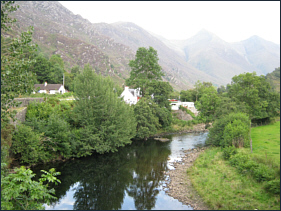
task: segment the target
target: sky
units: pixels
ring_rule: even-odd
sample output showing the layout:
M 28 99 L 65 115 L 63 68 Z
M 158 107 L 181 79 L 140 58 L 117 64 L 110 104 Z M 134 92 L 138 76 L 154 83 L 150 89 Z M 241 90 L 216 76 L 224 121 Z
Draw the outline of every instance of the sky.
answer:
M 98 23 L 103 22 L 108 24 L 121 21 L 124 22 L 132 22 L 144 29 L 148 31 L 161 36 L 169 40 L 184 40 L 193 36 L 202 29 L 204 29 L 215 34 L 226 42 L 238 42 L 249 38 L 254 35 L 256 35 L 264 39 L 280 45 L 280 1 L 60 1 L 60 3 L 75 14 L 78 14 L 93 23 Z

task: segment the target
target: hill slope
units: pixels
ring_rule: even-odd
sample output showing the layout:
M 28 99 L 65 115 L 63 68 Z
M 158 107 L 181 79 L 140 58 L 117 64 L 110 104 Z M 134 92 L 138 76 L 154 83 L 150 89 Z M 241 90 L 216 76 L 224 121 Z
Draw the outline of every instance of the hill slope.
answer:
M 129 60 L 134 59 L 136 51 L 139 47 L 147 47 L 151 46 L 158 51 L 159 61 L 165 75 L 164 80 L 169 81 L 176 90 L 191 88 L 197 80 L 204 81 L 209 81 L 218 86 L 228 84 L 233 76 L 245 72 L 250 72 L 255 71 L 259 74 L 265 74 L 272 71 L 276 67 L 280 66 L 280 46 L 261 39 L 254 37 L 238 43 L 228 43 L 222 40 L 212 33 L 203 30 L 193 37 L 183 41 L 169 41 L 149 33 L 140 27 L 132 23 L 120 22 L 111 24 L 101 23 L 92 23 L 78 15 L 75 15 L 56 1 L 44 1 L 40 2 L 32 1 L 19 1 L 20 8 L 12 14 L 18 20 L 16 26 L 19 30 L 23 30 L 30 26 L 34 26 L 34 32 L 33 39 L 39 46 L 39 50 L 49 55 L 56 54 L 61 54 L 68 71 L 73 66 L 77 64 L 82 67 L 88 62 L 99 73 L 112 77 L 114 81 L 121 85 L 125 79 L 129 77 L 130 67 L 128 66 Z

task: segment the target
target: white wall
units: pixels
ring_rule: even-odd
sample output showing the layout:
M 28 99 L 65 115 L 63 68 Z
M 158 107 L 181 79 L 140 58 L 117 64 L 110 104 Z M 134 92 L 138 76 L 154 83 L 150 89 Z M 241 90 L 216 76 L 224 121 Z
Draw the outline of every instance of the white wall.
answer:
M 120 96 L 121 97 L 123 97 L 123 99 L 126 103 L 131 105 L 132 104 L 136 104 L 137 102 L 137 97 L 134 97 L 129 90 L 129 87 L 126 86 L 124 90 Z

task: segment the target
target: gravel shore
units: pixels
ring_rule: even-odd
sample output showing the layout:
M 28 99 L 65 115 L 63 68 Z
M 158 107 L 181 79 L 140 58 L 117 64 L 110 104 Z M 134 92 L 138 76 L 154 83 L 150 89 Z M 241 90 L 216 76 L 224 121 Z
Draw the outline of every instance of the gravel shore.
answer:
M 175 169 L 165 172 L 165 175 L 169 177 L 170 181 L 168 182 L 167 183 L 167 188 L 169 189 L 164 191 L 170 196 L 174 198 L 179 200 L 181 202 L 186 205 L 190 205 L 194 210 L 209 210 L 209 209 L 197 193 L 192 186 L 190 179 L 188 177 L 187 172 L 186 172 L 188 168 L 192 166 L 194 161 L 195 161 L 199 154 L 203 152 L 206 149 L 202 148 L 200 149 L 194 149 L 184 150 L 185 154 L 181 161 L 179 162 L 175 162 L 174 161 L 173 166 Z

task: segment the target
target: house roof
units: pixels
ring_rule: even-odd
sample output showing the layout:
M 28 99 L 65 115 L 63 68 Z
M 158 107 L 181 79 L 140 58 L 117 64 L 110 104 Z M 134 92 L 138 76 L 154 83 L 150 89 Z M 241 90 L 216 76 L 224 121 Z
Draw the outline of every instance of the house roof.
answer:
M 47 86 L 46 86 L 43 84 L 36 84 L 35 83 L 34 88 L 38 88 L 39 86 L 40 90 L 48 90 L 46 91 L 53 90 L 59 90 L 60 87 L 64 85 L 60 84 L 47 84 Z

